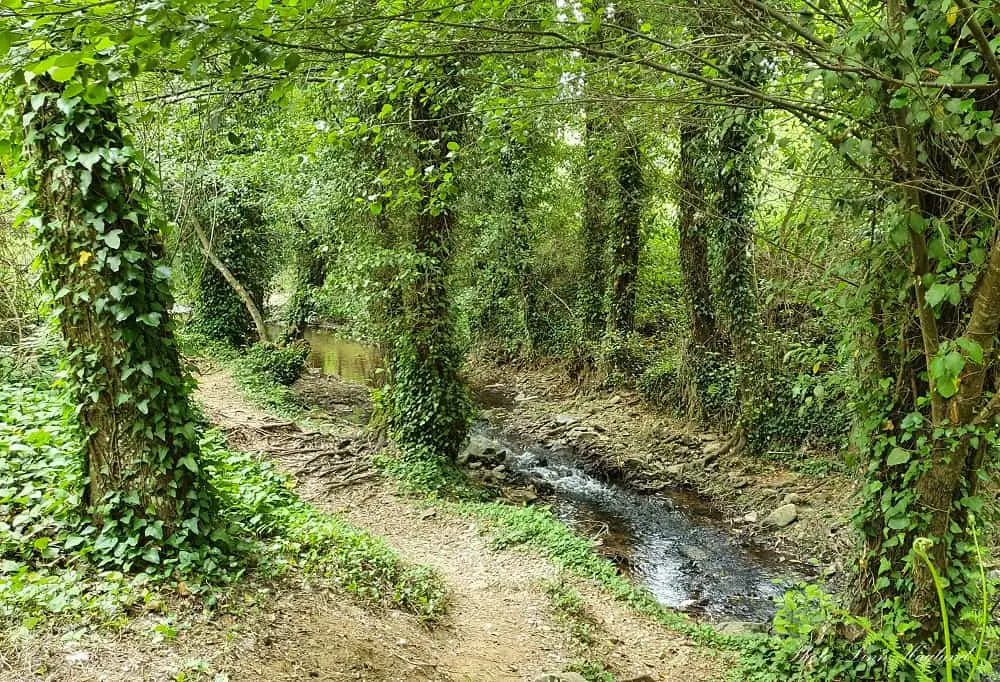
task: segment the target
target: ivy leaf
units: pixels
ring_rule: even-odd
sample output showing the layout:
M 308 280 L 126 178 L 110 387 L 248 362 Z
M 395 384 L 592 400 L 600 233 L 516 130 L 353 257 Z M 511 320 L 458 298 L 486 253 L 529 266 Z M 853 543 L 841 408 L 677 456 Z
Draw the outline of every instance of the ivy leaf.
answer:
M 912 453 L 902 448 L 896 447 L 890 452 L 886 460 L 887 466 L 897 466 L 905 463 L 909 461 Z
M 941 282 L 936 282 L 929 288 L 925 294 L 925 299 L 927 303 L 933 307 L 939 305 L 948 295 L 949 285 Z
M 887 524 L 890 529 L 897 530 L 903 530 L 909 526 L 909 519 L 905 516 L 902 516 L 889 519 Z
M 958 392 L 958 385 L 956 379 L 952 377 L 946 377 L 939 380 L 936 385 L 936 388 L 939 394 L 946 398 L 951 398 Z
M 957 344 L 967 353 L 968 357 L 974 364 L 981 365 L 983 364 L 984 356 L 984 352 L 981 346 L 975 341 L 965 337 L 961 337 L 957 340 Z
M 957 351 L 952 350 L 943 357 L 943 366 L 945 370 L 950 376 L 955 377 L 959 376 L 964 368 L 965 364 L 965 358 Z
M 142 558 L 149 563 L 156 564 L 160 564 L 160 557 L 158 551 L 155 547 L 150 547 L 142 554 Z
M 197 473 L 199 469 L 197 463 L 194 459 L 190 454 L 183 457 L 178 462 L 193 473 Z
M 103 236 L 103 240 L 108 247 L 112 249 L 118 249 L 121 244 L 120 236 L 122 231 L 115 229 Z
M 63 546 L 65 550 L 70 550 L 84 543 L 86 540 L 83 536 L 77 535 L 70 535 L 65 539 Z
M 50 70 L 49 75 L 56 83 L 64 83 L 70 81 L 76 73 L 76 65 L 73 66 L 66 66 L 56 67 Z
M 100 160 L 101 156 L 100 150 L 93 150 L 89 152 L 81 153 L 78 157 L 79 162 L 85 167 L 87 171 L 91 171 L 94 165 Z
M 138 320 L 144 324 L 151 327 L 155 327 L 159 326 L 161 319 L 161 314 L 158 312 L 151 312 L 144 315 L 138 316 Z
M 84 100 L 88 103 L 94 105 L 103 103 L 108 99 L 109 95 L 107 87 L 102 83 L 93 83 L 88 85 L 84 93 Z

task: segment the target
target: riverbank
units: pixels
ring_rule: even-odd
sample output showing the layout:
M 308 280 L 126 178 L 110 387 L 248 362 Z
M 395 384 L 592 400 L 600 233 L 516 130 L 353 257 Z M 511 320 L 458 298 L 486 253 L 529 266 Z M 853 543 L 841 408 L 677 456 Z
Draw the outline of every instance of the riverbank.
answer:
M 774 459 L 718 456 L 726 435 L 713 433 L 648 407 L 632 390 L 584 390 L 567 379 L 563 369 L 554 365 L 527 367 L 476 362 L 469 365 L 466 372 L 483 406 L 482 416 L 505 432 L 533 439 L 550 447 L 569 447 L 590 472 L 611 478 L 639 491 L 650 492 L 677 489 L 693 492 L 716 510 L 735 541 L 775 551 L 789 563 L 831 577 L 843 574 L 855 540 L 849 517 L 855 484 L 837 462 L 819 453 L 780 456 Z

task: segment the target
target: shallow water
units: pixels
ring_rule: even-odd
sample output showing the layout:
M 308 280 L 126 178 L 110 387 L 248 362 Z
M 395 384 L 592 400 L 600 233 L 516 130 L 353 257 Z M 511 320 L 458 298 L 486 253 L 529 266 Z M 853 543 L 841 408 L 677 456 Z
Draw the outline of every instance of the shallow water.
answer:
M 377 385 L 380 373 L 384 365 L 378 351 L 373 347 L 338 335 L 333 332 L 319 329 L 307 329 L 304 336 L 311 346 L 311 352 L 307 359 L 307 365 L 321 370 L 323 374 L 337 376 L 350 383 Z
M 507 451 L 506 467 L 527 479 L 543 482 L 554 490 L 553 512 L 562 520 L 588 534 L 600 536 L 608 552 L 621 558 L 629 573 L 644 583 L 662 604 L 720 618 L 766 622 L 774 612 L 774 599 L 782 594 L 790 571 L 771 553 L 746 549 L 726 530 L 719 515 L 701 500 L 683 491 L 651 495 L 637 493 L 625 487 L 587 474 L 574 460 L 572 451 L 565 448 L 553 449 L 533 444 L 524 444 L 503 435 L 486 424 L 477 425 L 476 432 L 496 443 L 497 450 Z
M 774 612 L 774 599 L 782 594 L 792 572 L 772 553 L 746 549 L 727 531 L 719 513 L 701 499 L 680 489 L 653 495 L 638 493 L 618 484 L 602 480 L 583 471 L 570 448 L 548 448 L 532 441 L 522 442 L 483 422 L 474 426 L 474 433 L 493 442 L 498 451 L 507 452 L 506 467 L 528 481 L 535 481 L 553 490 L 552 509 L 557 516 L 583 534 L 600 537 L 606 554 L 613 556 L 626 571 L 647 587 L 662 604 L 720 618 L 766 622 Z M 350 382 L 370 385 L 377 383 L 382 361 L 376 349 L 323 330 L 309 330 L 305 335 L 312 347 L 309 365 Z

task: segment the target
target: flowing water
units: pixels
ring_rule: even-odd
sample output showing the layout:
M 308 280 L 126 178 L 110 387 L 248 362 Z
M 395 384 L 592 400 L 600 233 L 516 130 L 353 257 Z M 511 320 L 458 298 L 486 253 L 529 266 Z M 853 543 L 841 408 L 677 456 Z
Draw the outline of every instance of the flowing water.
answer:
M 601 537 L 604 552 L 647 587 L 662 604 L 715 617 L 758 622 L 767 622 L 774 611 L 774 601 L 787 587 L 789 572 L 773 553 L 743 547 L 726 528 L 721 516 L 696 495 L 679 490 L 658 494 L 644 494 L 584 472 L 570 448 L 551 448 L 510 438 L 489 425 L 481 424 L 473 432 L 493 442 L 497 450 L 507 453 L 504 464 L 526 481 L 535 482 L 540 488 L 553 490 L 552 511 L 562 520 L 586 534 Z
M 774 612 L 774 599 L 780 596 L 793 573 L 772 553 L 745 548 L 728 532 L 720 514 L 695 495 L 678 490 L 653 495 L 638 493 L 623 486 L 586 473 L 569 447 L 550 448 L 502 432 L 483 422 L 474 428 L 474 437 L 488 440 L 497 451 L 506 453 L 505 466 L 518 477 L 553 492 L 550 502 L 555 515 L 582 533 L 602 538 L 603 551 L 648 588 L 662 604 L 720 618 L 766 622 Z M 305 336 L 312 346 L 309 365 L 352 383 L 375 384 L 383 362 L 374 348 L 323 330 L 309 330 Z

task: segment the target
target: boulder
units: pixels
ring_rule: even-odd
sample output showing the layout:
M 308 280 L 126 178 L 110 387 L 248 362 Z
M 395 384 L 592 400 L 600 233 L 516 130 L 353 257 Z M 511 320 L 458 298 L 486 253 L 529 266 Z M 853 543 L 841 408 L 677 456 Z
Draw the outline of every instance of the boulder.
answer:
M 562 426 L 567 426 L 575 424 L 580 421 L 578 418 L 571 415 L 565 414 L 560 414 L 555 416 L 554 420 L 557 425 Z
M 742 521 L 749 524 L 756 524 L 759 520 L 759 515 L 754 511 L 748 513 L 742 517 Z
M 781 506 L 772 511 L 765 519 L 765 523 L 773 527 L 782 528 L 787 526 L 797 520 L 798 516 L 798 510 L 795 504 L 790 503 Z
M 459 454 L 456 460 L 457 464 L 461 466 L 466 466 L 475 461 L 482 462 L 492 462 L 502 460 L 502 454 L 498 451 L 494 442 L 485 436 L 474 434 L 467 445 Z
M 538 500 L 538 496 L 532 487 L 526 488 L 518 488 L 507 491 L 506 496 L 512 503 L 524 505 L 533 503 Z

